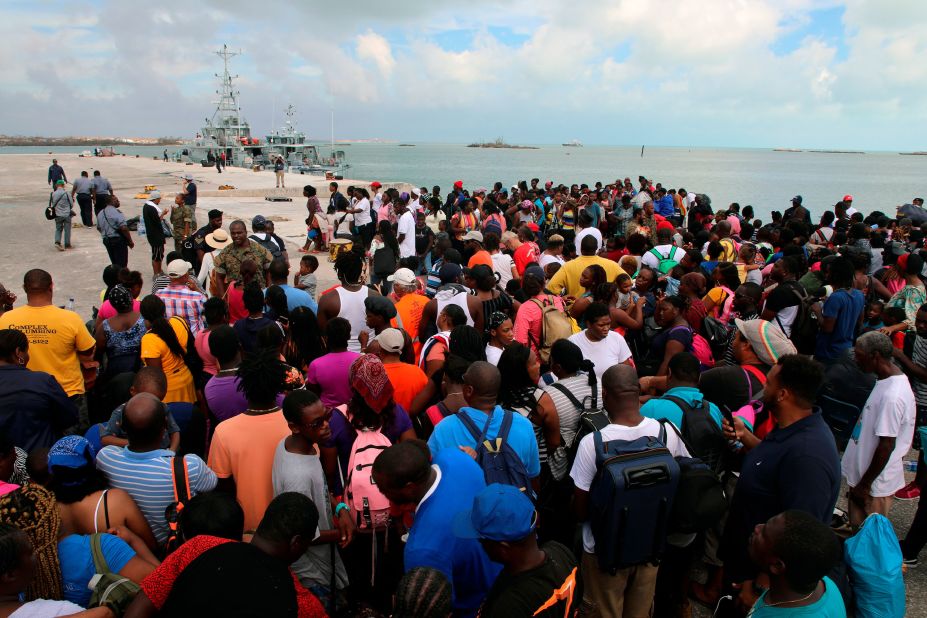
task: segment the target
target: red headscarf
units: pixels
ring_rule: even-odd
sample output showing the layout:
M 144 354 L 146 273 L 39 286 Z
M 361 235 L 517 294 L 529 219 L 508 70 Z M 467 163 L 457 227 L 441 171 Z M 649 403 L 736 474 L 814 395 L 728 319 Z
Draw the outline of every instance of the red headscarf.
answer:
M 372 354 L 363 354 L 352 363 L 349 374 L 350 385 L 364 400 L 371 409 L 378 413 L 382 411 L 393 397 L 394 390 L 380 358 Z

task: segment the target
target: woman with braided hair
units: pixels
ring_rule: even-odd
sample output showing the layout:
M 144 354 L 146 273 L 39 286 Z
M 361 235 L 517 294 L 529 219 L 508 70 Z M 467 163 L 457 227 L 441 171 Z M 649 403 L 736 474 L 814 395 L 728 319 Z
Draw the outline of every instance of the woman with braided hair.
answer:
M 36 578 L 26 590 L 26 599 L 50 598 L 66 600 L 85 607 L 92 596 L 88 584 L 96 572 L 92 555 L 92 535 L 72 534 L 62 523 L 54 496 L 47 490 L 35 484 L 27 484 L 20 489 L 0 498 L 0 523 L 11 524 L 24 531 L 30 538 L 36 554 L 38 570 Z M 110 571 L 139 583 L 160 564 L 141 539 L 123 526 L 115 526 L 99 536 L 101 551 Z
M 109 618 L 115 615 L 108 607 L 99 607 L 88 610 L 68 601 L 45 599 L 35 599 L 24 603 L 20 596 L 33 584 L 37 574 L 36 554 L 29 536 L 13 524 L 0 524 L 0 617 L 39 616 L 66 616 L 88 618 Z
M 400 581 L 397 589 L 393 614 L 393 618 L 447 618 L 452 615 L 451 586 L 447 579 L 442 572 L 436 569 L 425 567 L 416 567 L 407 572 Z

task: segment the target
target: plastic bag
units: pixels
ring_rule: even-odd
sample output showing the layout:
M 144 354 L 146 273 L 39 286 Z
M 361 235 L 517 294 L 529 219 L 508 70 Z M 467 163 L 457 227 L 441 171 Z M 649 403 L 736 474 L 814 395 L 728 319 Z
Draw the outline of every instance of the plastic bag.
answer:
M 856 600 L 856 618 L 904 618 L 906 598 L 902 567 L 903 557 L 895 533 L 889 520 L 880 514 L 872 514 L 867 517 L 859 531 L 845 542 L 845 558 L 850 574 L 850 579 Z

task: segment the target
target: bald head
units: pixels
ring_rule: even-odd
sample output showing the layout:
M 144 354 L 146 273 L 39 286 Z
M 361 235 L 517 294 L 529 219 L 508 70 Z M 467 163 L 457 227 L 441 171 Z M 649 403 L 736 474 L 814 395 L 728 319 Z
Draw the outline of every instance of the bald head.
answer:
M 167 416 L 166 407 L 158 398 L 150 393 L 144 392 L 135 395 L 126 403 L 123 414 L 123 425 L 131 450 L 159 448 L 167 424 L 166 420 Z
M 463 376 L 466 401 L 473 407 L 479 409 L 494 409 L 501 383 L 501 375 L 496 366 L 484 361 L 478 361 L 471 364 Z
M 640 418 L 640 405 L 639 401 L 640 391 L 639 380 L 635 368 L 622 364 L 612 366 L 606 370 L 602 377 L 603 395 L 603 404 L 611 420 L 618 424 L 636 425 Z
M 629 365 L 617 364 L 606 370 L 602 376 L 602 383 L 603 389 L 614 395 L 631 392 L 639 393 L 639 380 L 635 369 Z

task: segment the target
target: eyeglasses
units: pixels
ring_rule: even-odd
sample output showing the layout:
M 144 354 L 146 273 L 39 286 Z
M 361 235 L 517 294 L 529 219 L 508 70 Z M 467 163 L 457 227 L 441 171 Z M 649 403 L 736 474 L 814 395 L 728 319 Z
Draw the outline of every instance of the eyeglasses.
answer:
M 309 429 L 318 429 L 322 427 L 325 423 L 329 422 L 333 414 L 333 410 L 327 409 L 324 415 L 314 421 L 307 423 L 306 427 Z

